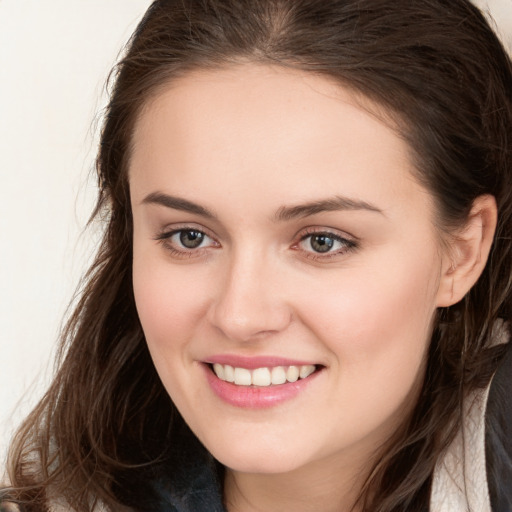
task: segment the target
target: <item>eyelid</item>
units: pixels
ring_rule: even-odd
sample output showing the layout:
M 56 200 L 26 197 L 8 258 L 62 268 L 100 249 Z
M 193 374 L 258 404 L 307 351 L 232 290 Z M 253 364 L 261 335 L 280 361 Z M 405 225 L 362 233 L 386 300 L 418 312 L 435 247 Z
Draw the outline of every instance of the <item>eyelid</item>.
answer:
M 359 248 L 360 242 L 358 238 L 345 232 L 340 231 L 336 229 L 319 226 L 311 226 L 302 230 L 296 235 L 297 241 L 293 243 L 291 248 L 295 250 L 300 250 L 306 258 L 318 261 L 327 260 L 335 257 L 344 255 L 348 252 L 353 251 Z M 339 242 L 344 243 L 344 247 L 340 249 L 323 253 L 313 251 L 301 250 L 300 245 L 301 242 L 314 235 L 325 235 Z
M 158 234 L 154 237 L 154 240 L 161 244 L 164 248 L 173 257 L 180 259 L 195 258 L 204 256 L 207 249 L 214 248 L 218 248 L 221 246 L 215 236 L 208 229 L 203 226 L 198 225 L 194 223 L 184 223 L 182 224 L 174 224 L 170 226 L 168 225 L 161 229 Z M 213 244 L 190 249 L 177 247 L 176 245 L 171 242 L 171 238 L 178 233 L 183 232 L 184 231 L 196 231 L 202 233 L 211 240 Z
M 200 232 L 204 234 L 218 243 L 217 238 L 209 229 L 201 225 L 191 222 L 193 223 L 182 223 L 167 225 L 160 229 L 154 238 L 156 240 L 161 240 L 166 239 L 178 232 L 187 230 Z
M 296 241 L 292 244 L 291 249 L 301 252 L 306 258 L 318 261 L 325 261 L 332 258 L 344 256 L 347 252 L 353 251 L 359 248 L 359 239 L 356 237 L 343 231 L 323 226 L 310 226 L 298 232 L 295 236 Z M 154 239 L 163 245 L 165 249 L 178 258 L 190 258 L 203 256 L 206 251 L 211 248 L 220 248 L 221 245 L 216 236 L 207 228 L 201 225 L 194 223 L 183 223 L 179 224 L 167 225 L 161 229 Z M 184 248 L 180 248 L 170 242 L 170 240 L 175 234 L 188 230 L 201 232 L 213 242 L 208 245 L 190 249 Z M 342 248 L 324 253 L 302 249 L 299 245 L 309 237 L 316 235 L 324 235 L 333 239 L 344 245 Z
M 359 243 L 359 239 L 355 236 L 345 231 L 333 228 L 322 226 L 308 226 L 308 227 L 301 229 L 294 237 L 300 241 L 309 236 L 314 235 L 318 235 L 322 234 L 329 235 L 335 238 L 344 240 L 355 243 Z

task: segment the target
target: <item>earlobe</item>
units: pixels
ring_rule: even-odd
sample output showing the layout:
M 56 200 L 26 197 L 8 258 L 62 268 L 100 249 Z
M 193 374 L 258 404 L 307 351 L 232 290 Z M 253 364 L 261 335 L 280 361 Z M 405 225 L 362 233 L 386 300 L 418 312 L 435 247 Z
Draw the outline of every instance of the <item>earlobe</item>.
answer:
M 495 198 L 490 195 L 482 195 L 475 199 L 466 223 L 461 229 L 454 233 L 449 242 L 449 247 L 444 258 L 443 266 L 438 291 L 437 307 L 448 307 L 460 301 L 468 292 L 477 281 L 485 268 L 494 237 L 497 220 L 497 208 Z

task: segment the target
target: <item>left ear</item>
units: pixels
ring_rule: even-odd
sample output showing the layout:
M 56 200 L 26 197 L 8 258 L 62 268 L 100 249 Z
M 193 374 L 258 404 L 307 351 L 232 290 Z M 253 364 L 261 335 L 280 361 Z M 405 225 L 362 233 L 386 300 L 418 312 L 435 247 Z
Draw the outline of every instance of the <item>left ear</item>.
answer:
M 438 290 L 437 301 L 437 307 L 448 307 L 460 301 L 478 280 L 485 267 L 493 241 L 497 220 L 497 205 L 494 197 L 490 195 L 481 195 L 474 200 L 469 216 L 463 227 L 455 232 L 448 242 L 449 246 L 444 259 L 442 273 Z

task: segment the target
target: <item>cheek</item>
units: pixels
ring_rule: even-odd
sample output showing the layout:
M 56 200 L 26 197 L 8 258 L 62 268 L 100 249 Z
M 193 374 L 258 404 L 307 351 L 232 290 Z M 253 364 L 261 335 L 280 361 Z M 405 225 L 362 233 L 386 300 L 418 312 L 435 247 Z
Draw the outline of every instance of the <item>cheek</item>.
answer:
M 164 256 L 156 257 L 149 252 L 146 257 L 134 250 L 133 275 L 134 292 L 137 310 L 153 363 L 163 385 L 180 411 L 186 412 L 194 399 L 190 394 L 190 390 L 195 389 L 190 370 L 194 364 L 189 348 L 193 339 L 197 337 L 197 330 L 201 324 L 205 309 L 205 288 L 199 285 L 202 281 L 189 276 L 184 267 L 171 266 Z
M 133 276 L 134 293 L 137 309 L 147 342 L 152 354 L 173 351 L 186 344 L 205 312 L 208 292 L 206 285 L 208 281 L 197 275 L 197 270 L 192 276 L 185 266 L 170 265 L 158 251 L 138 252 L 134 247 Z
M 397 255 L 382 256 L 376 259 L 375 264 L 368 263 L 326 277 L 322 282 L 310 283 L 308 295 L 302 309 L 310 324 L 317 327 L 317 336 L 333 340 L 333 349 L 346 350 L 354 354 L 371 354 L 377 351 L 406 340 L 414 344 L 423 344 L 425 336 L 430 330 L 431 322 L 436 309 L 437 273 L 438 262 L 430 250 L 427 256 L 418 255 L 400 259 Z M 386 264 L 386 258 L 390 263 Z
M 352 411 L 354 418 L 360 416 L 361 429 L 368 423 L 367 411 L 373 410 L 376 419 L 383 418 L 392 410 L 400 409 L 423 375 L 423 366 L 431 334 L 431 326 L 435 311 L 435 297 L 436 283 L 431 277 L 435 272 L 434 259 L 399 261 L 395 261 L 395 266 L 376 267 L 372 273 L 367 265 L 359 272 L 347 272 L 345 276 L 330 280 L 323 289 L 311 288 L 315 291 L 303 305 L 303 320 L 330 351 L 340 379 L 336 384 L 343 391 L 344 409 Z

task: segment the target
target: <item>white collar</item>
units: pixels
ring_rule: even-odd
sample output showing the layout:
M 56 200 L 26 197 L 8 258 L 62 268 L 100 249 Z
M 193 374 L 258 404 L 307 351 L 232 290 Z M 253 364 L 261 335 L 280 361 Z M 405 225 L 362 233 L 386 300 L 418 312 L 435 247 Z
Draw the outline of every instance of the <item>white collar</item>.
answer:
M 485 411 L 489 390 L 489 386 L 485 389 L 479 389 L 472 393 L 465 401 L 463 411 L 463 422 L 454 439 L 443 456 L 437 464 L 434 472 L 430 506 L 431 512 L 465 512 L 469 511 L 482 512 L 492 512 L 491 507 L 487 482 L 485 452 Z
M 430 512 L 492 512 L 487 481 L 485 447 L 485 418 L 487 402 L 492 378 L 486 389 L 478 389 L 474 391 L 465 399 L 463 409 L 463 422 L 451 444 L 436 465 L 433 476 L 433 481 L 430 504 Z M 493 331 L 493 345 L 507 343 L 509 338 L 509 328 L 501 319 L 496 322 Z

